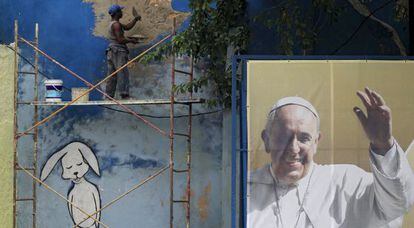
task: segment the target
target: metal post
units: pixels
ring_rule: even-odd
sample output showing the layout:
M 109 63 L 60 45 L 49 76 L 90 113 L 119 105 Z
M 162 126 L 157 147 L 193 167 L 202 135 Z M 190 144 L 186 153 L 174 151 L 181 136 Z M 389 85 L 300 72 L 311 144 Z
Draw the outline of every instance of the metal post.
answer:
M 172 59 L 171 80 L 171 85 L 170 106 L 170 135 L 169 133 L 170 141 L 170 228 L 173 228 L 174 212 L 174 157 L 174 91 L 173 91 L 175 84 L 175 61 L 174 46 L 172 42 Z M 177 19 L 173 18 L 173 23 L 172 34 L 173 38 L 175 36 L 176 28 L 176 20 Z
M 190 226 L 190 209 L 191 187 L 191 167 L 192 149 L 191 144 L 192 146 L 192 103 L 189 103 L 188 110 L 188 128 L 187 149 L 187 171 L 188 169 L 187 176 L 187 201 L 188 199 L 186 210 L 186 218 L 187 226 L 185 227 L 189 228 Z M 189 76 L 190 84 L 193 80 L 193 73 L 194 69 L 193 62 L 194 61 L 192 56 L 191 55 L 190 70 L 190 74 Z M 193 93 L 192 90 L 190 90 L 189 97 L 190 101 L 193 97 Z
M 39 129 L 35 127 L 33 137 L 34 143 L 33 147 L 34 151 L 33 156 L 33 172 L 34 176 L 37 176 L 37 165 L 38 143 L 38 133 Z M 34 101 L 37 102 L 38 100 L 38 70 L 39 72 L 38 65 L 38 60 L 39 56 L 38 52 L 34 50 L 35 54 L 34 59 L 34 74 L 35 72 L 34 80 Z M 36 217 L 37 209 L 36 211 L 37 201 L 36 182 L 33 178 L 33 202 L 32 206 L 33 210 L 32 209 L 33 215 L 32 219 L 33 228 L 36 228 Z M 38 35 L 39 31 L 38 23 L 36 23 L 35 26 L 35 36 L 34 41 L 37 48 L 39 45 L 39 39 Z M 38 120 L 38 106 L 34 106 L 34 122 L 36 123 Z
M 13 169 L 14 175 L 13 192 L 14 190 L 13 197 L 13 227 L 16 228 L 17 226 L 16 215 L 17 217 L 17 200 L 16 202 L 17 196 L 17 176 L 16 165 L 18 161 L 17 148 L 17 144 L 18 140 L 17 135 L 18 128 L 17 119 L 17 109 L 18 87 L 18 54 L 17 56 L 18 48 L 18 22 L 19 21 L 15 20 L 14 27 L 14 46 L 15 51 L 14 54 L 14 148 Z
M 414 55 L 414 0 L 409 0 L 408 3 L 408 14 L 409 32 L 409 54 L 407 55 Z

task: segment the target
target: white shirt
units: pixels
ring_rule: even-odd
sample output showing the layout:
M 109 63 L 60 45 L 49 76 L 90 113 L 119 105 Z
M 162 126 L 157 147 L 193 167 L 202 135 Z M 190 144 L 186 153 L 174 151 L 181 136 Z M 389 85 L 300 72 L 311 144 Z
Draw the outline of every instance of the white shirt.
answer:
M 353 165 L 328 165 L 324 166 L 313 164 L 305 177 L 298 182 L 296 186 L 283 186 L 276 183 L 276 190 L 273 185 L 278 180 L 273 178 L 272 172 L 269 165 L 250 175 L 247 198 L 248 202 L 247 215 L 247 228 L 269 228 L 280 227 L 284 228 L 297 227 L 353 227 L 401 227 L 402 221 L 401 217 L 411 206 L 414 202 L 414 177 L 405 155 L 396 142 L 385 156 L 378 155 L 371 151 L 370 156 L 373 173 L 368 173 Z M 278 213 L 278 205 L 280 209 Z
M 276 221 L 277 227 L 295 227 L 296 224 L 304 224 L 307 215 L 303 216 L 302 204 L 303 204 L 304 197 L 307 191 L 307 187 L 313 170 L 313 164 L 311 164 L 309 168 L 309 175 L 307 175 L 296 183 L 295 185 L 289 185 L 281 183 L 276 177 L 270 164 L 268 167 L 269 173 L 271 174 L 274 181 L 274 186 L 275 190 L 274 192 L 276 200 L 273 204 L 273 210 Z

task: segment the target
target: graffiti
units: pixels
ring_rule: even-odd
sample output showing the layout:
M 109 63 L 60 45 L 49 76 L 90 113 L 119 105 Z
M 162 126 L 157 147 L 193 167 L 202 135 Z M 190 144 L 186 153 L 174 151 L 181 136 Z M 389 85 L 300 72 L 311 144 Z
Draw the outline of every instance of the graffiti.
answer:
M 87 220 L 87 216 L 83 212 L 89 214 L 93 214 L 100 209 L 101 202 L 99 192 L 96 186 L 87 180 L 84 176 L 89 170 L 90 167 L 99 176 L 100 172 L 97 158 L 92 150 L 86 144 L 79 142 L 71 142 L 53 154 L 46 162 L 41 172 L 41 180 L 44 181 L 49 175 L 60 159 L 63 171 L 61 176 L 65 180 L 71 180 L 74 186 L 69 190 L 68 197 L 68 205 L 69 213 L 74 223 L 83 228 L 97 228 L 99 226 L 95 220 L 100 220 L 100 213 L 97 213 Z

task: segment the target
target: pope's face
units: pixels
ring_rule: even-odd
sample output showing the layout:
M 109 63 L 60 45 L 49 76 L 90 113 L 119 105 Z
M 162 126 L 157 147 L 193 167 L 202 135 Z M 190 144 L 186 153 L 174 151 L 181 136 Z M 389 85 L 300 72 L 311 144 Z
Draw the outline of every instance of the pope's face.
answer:
M 278 179 L 290 184 L 297 182 L 307 174 L 310 166 L 313 161 L 313 157 L 316 151 L 320 135 L 317 128 L 317 120 L 311 111 L 301 106 L 295 105 L 288 105 L 279 109 L 276 117 L 269 129 L 262 132 L 262 137 L 264 141 L 267 152 L 270 153 L 272 161 L 272 168 Z

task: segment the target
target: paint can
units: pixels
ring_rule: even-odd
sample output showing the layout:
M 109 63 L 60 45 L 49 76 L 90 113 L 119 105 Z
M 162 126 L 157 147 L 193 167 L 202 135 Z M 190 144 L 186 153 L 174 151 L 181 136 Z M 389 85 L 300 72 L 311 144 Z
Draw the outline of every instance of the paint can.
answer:
M 61 95 L 62 95 L 63 81 L 58 79 L 49 79 L 44 81 L 44 84 L 46 88 L 46 102 L 62 102 Z
M 72 100 L 74 100 L 75 99 L 89 90 L 89 88 L 85 87 L 80 87 L 78 88 L 72 88 L 71 90 Z M 76 102 L 76 103 L 81 102 L 88 102 L 89 100 L 89 93 L 87 93 L 87 94 L 83 96 L 79 99 Z

